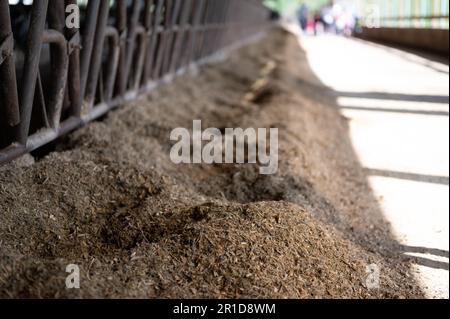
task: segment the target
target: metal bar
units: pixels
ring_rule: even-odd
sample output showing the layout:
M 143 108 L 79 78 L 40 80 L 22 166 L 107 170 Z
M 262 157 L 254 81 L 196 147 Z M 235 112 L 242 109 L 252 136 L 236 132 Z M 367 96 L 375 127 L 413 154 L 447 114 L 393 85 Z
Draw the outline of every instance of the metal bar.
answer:
M 74 28 L 66 28 L 66 36 L 69 42 L 69 62 L 68 79 L 71 79 L 68 83 L 68 93 L 70 104 L 68 112 L 68 116 L 72 116 L 79 117 L 81 113 L 82 98 L 81 89 L 80 56 L 80 33 L 78 29 Z M 76 5 L 76 0 L 66 0 L 65 2 L 66 6 L 72 5 Z
M 6 119 L 6 124 L 13 126 L 19 124 L 20 120 L 19 104 L 16 75 L 13 52 L 13 37 L 10 18 L 8 0 L 0 0 L 0 46 L 4 49 L 0 51 L 0 58 L 3 62 L 0 62 L 0 83 L 3 83 L 0 87 L 0 100 L 3 96 L 3 102 L 0 106 L 0 114 L 4 114 Z
M 123 76 L 125 77 L 124 82 L 126 87 L 128 83 L 132 65 L 134 52 L 136 43 L 135 42 L 136 36 L 136 32 L 139 20 L 139 16 L 141 9 L 141 0 L 133 0 L 132 11 L 130 24 L 129 31 L 127 39 L 126 64 L 125 72 Z
M 119 63 L 117 73 L 117 94 L 121 95 L 125 94 L 126 90 L 126 80 L 127 82 L 126 73 L 126 54 L 127 50 L 126 48 L 127 26 L 127 0 L 118 0 L 116 10 L 116 20 L 117 18 L 116 28 L 117 28 L 120 40 L 120 46 Z
M 196 49 L 197 39 L 199 35 L 199 28 L 206 6 L 206 0 L 196 0 L 195 14 L 193 18 L 193 27 L 190 31 L 189 41 L 190 45 L 189 44 L 188 54 L 187 52 L 185 63 L 191 63 L 195 57 L 195 53 Z
M 150 35 L 153 17 L 152 10 L 154 8 L 155 0 L 145 0 L 144 11 L 144 21 L 142 38 L 140 42 L 140 45 L 138 61 L 136 69 L 136 73 L 133 82 L 132 87 L 134 90 L 138 90 L 140 85 L 142 81 L 146 81 L 143 79 L 145 76 L 145 63 L 147 52 L 149 49 Z
M 149 47 L 147 51 L 146 64 L 144 69 L 143 80 L 146 81 L 150 81 L 153 73 L 155 57 L 157 53 L 157 44 L 158 40 L 159 32 L 158 30 L 162 22 L 162 17 L 164 2 L 166 0 L 157 0 L 153 21 L 153 25 L 152 30 L 150 34 L 150 38 Z
M 106 101 L 110 101 L 113 96 L 114 86 L 116 78 L 118 66 L 120 51 L 120 40 L 118 30 L 112 27 L 107 27 L 105 34 L 105 36 L 108 40 L 110 50 L 110 54 L 108 58 L 109 63 L 107 67 L 105 81 L 105 94 L 104 94 Z
M 137 91 L 139 89 L 141 77 L 143 72 L 144 62 L 146 53 L 148 36 L 147 38 L 147 30 L 144 26 L 139 26 L 136 31 L 136 35 L 138 44 L 137 55 L 137 61 L 134 75 L 132 79 L 131 90 Z
M 64 94 L 66 86 L 68 69 L 68 64 L 67 43 L 65 37 L 61 33 L 54 30 L 48 30 L 44 32 L 42 42 L 52 44 L 53 51 L 52 52 L 52 68 L 55 72 L 52 72 L 52 81 L 50 89 L 50 94 L 49 101 L 47 104 L 47 112 L 51 127 L 55 130 L 59 125 L 64 98 Z
M 206 4 L 205 9 L 204 7 L 204 12 L 201 12 L 202 15 L 201 18 L 200 26 L 202 26 L 199 30 L 198 41 L 195 45 L 195 52 L 193 58 L 193 60 L 197 60 L 202 58 L 206 46 L 205 41 L 207 35 L 208 29 L 207 27 L 209 23 L 213 4 L 212 5 L 212 0 L 205 0 Z
M 20 122 L 20 113 L 16 74 L 13 50 L 14 42 L 12 33 L 8 0 L 0 0 L 0 83 L 2 83 L 0 86 L 0 149 L 11 144 L 13 137 L 12 127 L 17 126 Z
M 83 32 L 82 48 L 81 55 L 80 86 L 81 84 L 80 94 L 82 99 L 84 99 L 89 73 L 89 69 L 91 61 L 92 52 L 93 48 L 98 15 L 100 7 L 100 1 L 89 1 L 87 8 L 87 14 L 86 21 Z M 81 108 L 80 113 L 81 115 Z
M 28 137 L 30 123 L 37 77 L 41 51 L 42 38 L 44 31 L 48 4 L 48 0 L 42 0 L 33 2 L 27 45 L 24 68 L 22 79 L 23 84 L 20 96 L 20 103 L 21 117 L 20 128 L 18 134 L 18 142 L 22 144 L 26 144 Z
M 164 56 L 165 50 L 166 52 L 168 30 L 170 26 L 171 22 L 171 17 L 173 6 L 174 0 L 165 0 L 164 17 L 164 32 L 161 33 L 160 38 L 160 44 L 158 50 L 157 57 L 156 55 L 155 69 L 153 73 L 153 78 L 156 79 L 160 77 L 161 73 Z
M 104 47 L 105 34 L 107 23 L 109 11 L 109 0 L 97 0 L 100 1 L 99 17 L 98 18 L 96 32 L 94 42 L 95 40 L 94 46 L 92 51 L 92 55 L 89 72 L 88 81 L 86 88 L 86 93 L 84 109 L 83 108 L 82 113 L 87 112 L 92 108 L 95 100 L 95 96 L 99 78 L 101 66 L 101 60 Z
M 186 31 L 185 26 L 186 28 L 192 9 L 192 0 L 184 0 L 183 6 L 182 8 L 182 12 L 179 23 L 179 29 L 176 35 L 175 43 L 174 44 L 173 51 L 171 55 L 171 60 L 169 68 L 169 72 L 175 72 L 179 64 L 179 60 L 181 52 L 181 47 L 186 36 Z
M 170 22 L 168 28 L 166 52 L 164 56 L 162 68 L 162 73 L 166 75 L 169 71 L 171 60 L 173 50 L 175 30 L 180 17 L 181 7 L 182 9 L 181 0 L 175 0 L 173 10 L 171 16 Z

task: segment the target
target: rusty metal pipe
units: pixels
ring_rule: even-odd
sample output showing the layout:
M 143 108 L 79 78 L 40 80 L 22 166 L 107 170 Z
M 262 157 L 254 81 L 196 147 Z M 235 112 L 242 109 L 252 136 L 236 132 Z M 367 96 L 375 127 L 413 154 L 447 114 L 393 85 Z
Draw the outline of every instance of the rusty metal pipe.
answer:
M 50 93 L 49 102 L 47 106 L 47 112 L 51 128 L 56 129 L 59 125 L 64 99 L 64 95 L 67 81 L 68 65 L 67 43 L 63 34 L 54 30 L 46 30 L 43 35 L 42 42 L 45 43 L 52 44 L 52 66 L 54 70 L 52 74 L 52 84 L 50 88 L 51 92 Z
M 80 65 L 80 95 L 83 100 L 84 98 L 89 74 L 89 70 L 96 31 L 97 21 L 98 15 L 100 8 L 100 1 L 94 0 L 96 1 L 90 1 L 88 2 L 86 22 L 84 27 L 82 45 Z M 81 114 L 81 108 L 80 111 Z
M 85 102 L 82 113 L 87 112 L 92 109 L 95 99 L 96 92 L 101 68 L 101 60 L 104 47 L 105 33 L 107 25 L 108 16 L 109 12 L 109 0 L 98 0 L 100 3 L 99 14 L 97 22 L 96 32 L 94 40 L 94 46 L 92 50 L 91 62 L 90 64 L 88 80 L 86 87 Z
M 70 104 L 68 112 L 68 117 L 72 116 L 79 117 L 81 113 L 82 98 L 81 89 L 80 56 L 80 52 L 81 46 L 80 30 L 73 28 L 66 28 L 65 32 L 69 43 L 69 62 L 68 79 L 71 79 L 68 83 L 68 92 Z M 76 4 L 76 0 L 66 0 L 65 2 L 66 6 Z
M 33 4 L 31 15 L 30 25 L 27 43 L 27 48 L 25 58 L 25 67 L 23 73 L 22 80 L 23 84 L 20 96 L 20 102 L 21 118 L 20 127 L 17 138 L 18 142 L 22 144 L 26 144 L 28 136 L 30 124 L 34 96 L 38 71 L 41 51 L 42 39 L 44 31 L 48 5 L 48 0 L 41 0 L 39 1 L 34 1 Z

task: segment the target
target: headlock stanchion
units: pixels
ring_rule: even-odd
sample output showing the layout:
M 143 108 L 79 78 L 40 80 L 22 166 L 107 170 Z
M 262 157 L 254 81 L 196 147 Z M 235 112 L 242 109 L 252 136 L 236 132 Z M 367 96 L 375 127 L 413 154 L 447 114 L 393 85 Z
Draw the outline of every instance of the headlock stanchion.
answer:
M 113 108 L 146 92 L 165 79 L 169 79 L 194 64 L 258 33 L 269 24 L 269 13 L 260 0 L 93 0 L 79 2 L 80 29 L 67 24 L 71 11 L 66 9 L 77 4 L 77 0 L 36 0 L 29 6 L 20 1 L 13 5 L 7 0 L 0 0 L 0 165 L 47 144 L 62 135 L 104 114 Z

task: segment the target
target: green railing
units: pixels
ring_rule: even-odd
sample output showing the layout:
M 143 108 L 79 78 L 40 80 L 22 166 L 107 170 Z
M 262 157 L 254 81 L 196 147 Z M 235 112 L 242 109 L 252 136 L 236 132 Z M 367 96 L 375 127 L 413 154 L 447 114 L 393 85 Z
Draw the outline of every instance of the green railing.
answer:
M 372 16 L 371 21 L 374 22 L 373 15 L 378 15 L 378 24 L 380 27 L 429 28 L 449 29 L 449 0 L 369 0 L 364 3 L 367 9 L 366 12 L 369 12 Z

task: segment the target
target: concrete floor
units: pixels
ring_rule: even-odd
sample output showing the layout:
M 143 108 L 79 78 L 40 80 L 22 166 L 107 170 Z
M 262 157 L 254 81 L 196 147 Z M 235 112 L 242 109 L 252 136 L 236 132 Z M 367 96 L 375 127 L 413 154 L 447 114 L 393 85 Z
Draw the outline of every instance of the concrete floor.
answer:
M 449 298 L 449 96 L 449 68 L 447 64 L 400 50 L 355 39 L 324 35 L 319 37 L 302 37 L 300 41 L 308 56 L 312 69 L 324 84 L 336 91 L 337 100 L 344 116 L 350 119 L 351 137 L 362 165 L 367 169 L 370 183 L 386 218 L 391 224 L 399 242 L 405 246 L 405 254 L 418 257 L 417 264 L 413 265 L 413 272 L 429 298 Z

